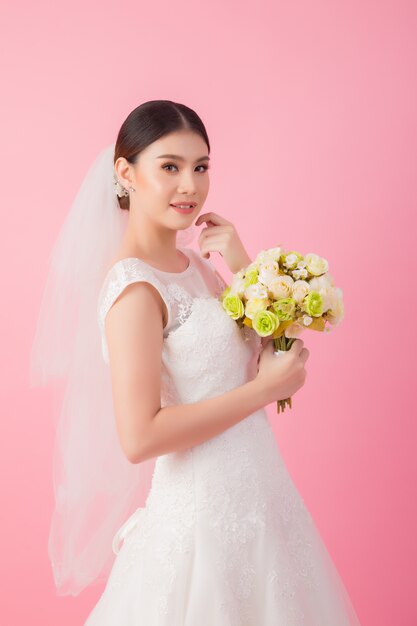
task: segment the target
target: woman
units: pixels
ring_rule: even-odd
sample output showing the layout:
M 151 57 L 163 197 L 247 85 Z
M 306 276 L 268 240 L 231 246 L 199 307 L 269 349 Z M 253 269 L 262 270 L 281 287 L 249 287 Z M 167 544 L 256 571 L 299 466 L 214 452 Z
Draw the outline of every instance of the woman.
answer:
M 76 201 L 79 219 L 69 223 L 54 256 L 58 283 L 76 287 L 69 312 L 60 298 L 54 310 L 60 321 L 59 341 L 42 352 L 44 379 L 57 374 L 69 376 L 68 389 L 57 442 L 63 461 L 61 470 L 56 469 L 56 504 L 49 545 L 58 591 L 75 593 L 107 571 L 106 587 L 84 626 L 215 626 L 317 626 L 358 626 L 358 620 L 342 582 L 281 457 L 264 406 L 293 395 L 304 383 L 308 351 L 298 338 L 287 354 L 275 358 L 272 340 L 262 344 L 257 334 L 239 326 L 224 312 L 218 297 L 226 285 L 209 260 L 210 252 L 219 251 L 233 273 L 251 262 L 233 225 L 217 214 L 201 212 L 209 190 L 209 141 L 203 123 L 192 109 L 170 101 L 149 101 L 133 110 L 120 128 L 115 147 L 100 155 Z M 203 222 L 207 224 L 199 236 L 200 253 L 178 244 L 178 235 Z M 138 486 L 144 484 L 144 472 L 138 473 L 153 459 L 154 471 L 145 506 L 138 506 Z M 112 175 L 115 181 L 116 206 L 100 195 Z M 70 232 L 82 249 L 70 263 Z M 99 342 L 91 326 L 92 301 L 96 303 Z M 63 332 L 63 308 L 69 326 L 77 331 Z M 109 562 L 110 536 L 115 562 Z M 114 229 L 115 214 L 125 214 Z M 43 335 L 38 332 L 38 360 Z M 103 359 L 97 363 L 98 345 Z M 64 351 L 65 363 L 58 361 Z M 50 338 L 51 318 L 47 325 Z

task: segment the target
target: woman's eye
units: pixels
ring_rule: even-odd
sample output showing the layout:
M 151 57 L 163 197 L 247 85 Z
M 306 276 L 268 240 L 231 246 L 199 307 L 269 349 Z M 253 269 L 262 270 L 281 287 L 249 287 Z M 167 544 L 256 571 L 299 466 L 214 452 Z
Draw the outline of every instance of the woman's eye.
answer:
M 176 168 L 178 167 L 174 164 L 170 163 L 166 164 L 165 163 L 162 167 L 162 169 L 173 167 Z M 205 165 L 196 166 L 204 169 L 201 171 L 206 171 L 208 170 L 210 166 Z M 171 170 L 165 170 L 168 171 L 173 171 Z

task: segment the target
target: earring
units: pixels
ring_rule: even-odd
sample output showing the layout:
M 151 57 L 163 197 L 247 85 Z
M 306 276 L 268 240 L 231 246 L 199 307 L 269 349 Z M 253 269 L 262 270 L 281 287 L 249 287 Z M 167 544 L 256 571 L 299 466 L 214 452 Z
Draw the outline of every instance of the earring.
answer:
M 114 186 L 115 188 L 115 193 L 116 193 L 118 197 L 128 196 L 129 194 L 128 190 L 121 184 L 115 173 L 113 175 Z
M 129 188 L 131 191 L 135 191 L 135 189 L 134 188 L 130 186 Z

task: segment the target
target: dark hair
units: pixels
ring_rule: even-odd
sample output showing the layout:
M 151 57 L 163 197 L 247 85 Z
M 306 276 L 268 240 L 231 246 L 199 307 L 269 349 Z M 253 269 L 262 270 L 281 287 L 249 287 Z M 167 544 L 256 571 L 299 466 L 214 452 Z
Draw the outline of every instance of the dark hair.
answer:
M 185 105 L 168 100 L 152 100 L 143 103 L 131 112 L 123 123 L 118 134 L 115 146 L 114 164 L 118 158 L 123 157 L 132 165 L 136 163 L 139 153 L 149 145 L 163 136 L 174 131 L 188 129 L 196 132 L 204 139 L 210 153 L 210 146 L 208 136 L 204 124 L 195 111 Z M 120 208 L 129 210 L 129 196 L 118 197 Z

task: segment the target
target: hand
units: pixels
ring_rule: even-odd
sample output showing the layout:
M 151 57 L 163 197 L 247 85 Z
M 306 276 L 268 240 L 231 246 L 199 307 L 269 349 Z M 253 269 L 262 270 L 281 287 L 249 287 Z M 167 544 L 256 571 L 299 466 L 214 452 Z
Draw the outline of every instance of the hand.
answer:
M 263 397 L 266 404 L 271 402 L 285 399 L 293 396 L 296 391 L 303 386 L 306 378 L 305 364 L 310 354 L 308 349 L 304 347 L 304 342 L 300 339 L 295 339 L 289 350 L 283 353 L 274 354 L 274 341 L 270 337 L 266 343 L 262 342 L 263 349 L 261 351 L 259 356 L 258 371 L 256 378 Z
M 229 268 L 233 274 L 252 262 L 244 247 L 233 224 L 212 211 L 199 216 L 194 225 L 200 225 L 203 221 L 208 224 L 200 233 L 198 241 L 203 258 L 210 258 L 210 252 L 217 251 L 222 255 Z

